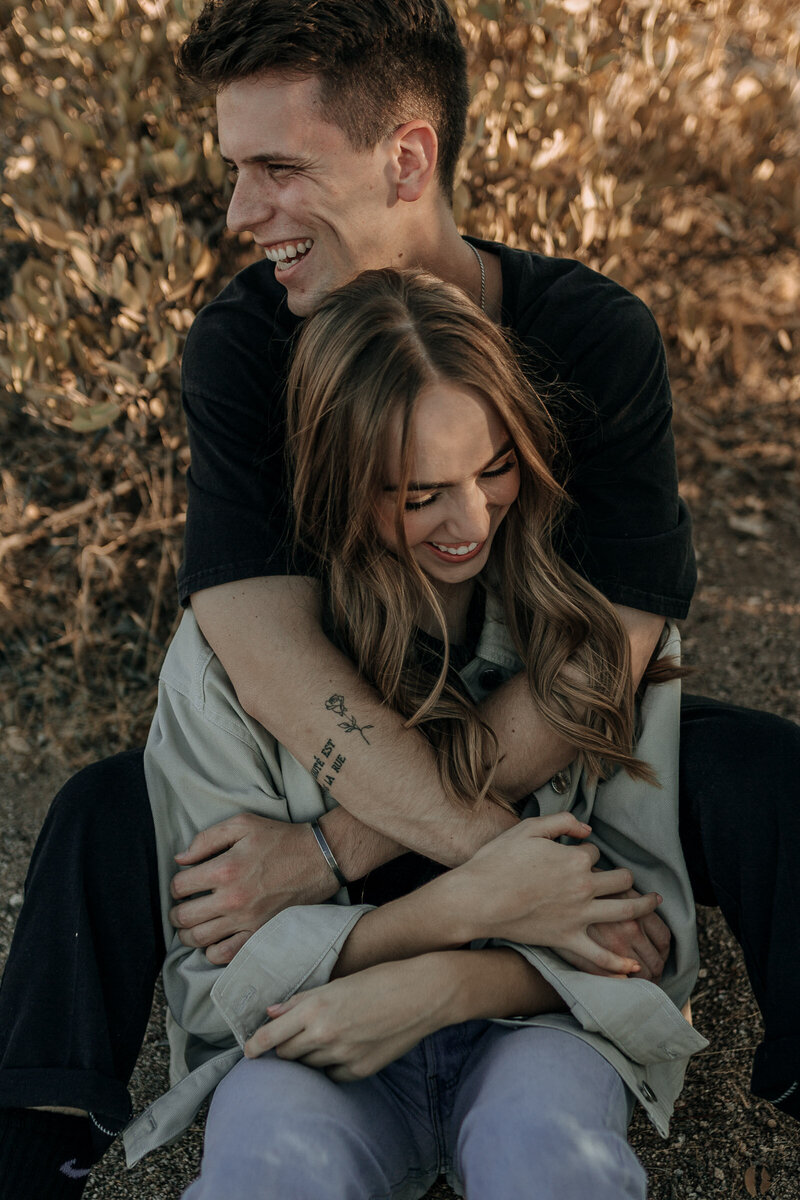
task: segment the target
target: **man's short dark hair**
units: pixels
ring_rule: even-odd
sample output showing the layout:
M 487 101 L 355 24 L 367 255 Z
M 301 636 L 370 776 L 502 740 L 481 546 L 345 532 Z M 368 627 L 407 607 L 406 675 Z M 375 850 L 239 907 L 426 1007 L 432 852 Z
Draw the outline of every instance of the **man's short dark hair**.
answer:
M 182 76 L 216 93 L 230 83 L 274 70 L 320 77 L 321 97 L 331 121 L 340 127 L 356 150 L 368 150 L 406 121 L 425 118 L 435 128 L 439 142 L 438 175 L 444 193 L 451 195 L 458 156 L 463 144 L 469 96 L 466 73 L 466 57 L 452 13 L 445 0 L 207 0 L 179 51 L 178 64 Z

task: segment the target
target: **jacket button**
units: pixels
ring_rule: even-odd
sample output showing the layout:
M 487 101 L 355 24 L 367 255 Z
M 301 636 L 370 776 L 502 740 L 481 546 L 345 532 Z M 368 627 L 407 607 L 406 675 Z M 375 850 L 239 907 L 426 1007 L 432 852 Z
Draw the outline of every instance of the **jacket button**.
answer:
M 571 774 L 568 768 L 556 773 L 550 780 L 550 786 L 557 795 L 564 795 L 569 789 L 571 781 Z
M 640 1091 L 643 1097 L 648 1101 L 655 1102 L 657 1099 L 656 1095 L 646 1082 L 642 1081 L 640 1085 Z
M 482 670 L 479 676 L 479 683 L 481 687 L 487 690 L 492 690 L 501 684 L 503 680 L 502 672 L 495 668 L 489 668 Z

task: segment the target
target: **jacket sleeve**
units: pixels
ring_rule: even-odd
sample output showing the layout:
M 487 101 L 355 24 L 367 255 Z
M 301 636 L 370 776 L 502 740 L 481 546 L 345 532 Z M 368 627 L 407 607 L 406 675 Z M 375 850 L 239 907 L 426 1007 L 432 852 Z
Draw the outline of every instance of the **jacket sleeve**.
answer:
M 647 688 L 641 707 L 637 756 L 652 765 L 658 780 L 656 786 L 634 781 L 621 770 L 599 785 L 583 778 L 572 794 L 572 810 L 592 827 L 591 841 L 600 848 L 602 866 L 630 868 L 639 892 L 659 891 L 664 900 L 658 911 L 672 933 L 671 949 L 660 986 L 640 979 L 614 980 L 584 973 L 567 964 L 554 951 L 538 947 L 514 947 L 542 972 L 567 1003 L 574 1017 L 585 1030 L 606 1036 L 628 1057 L 639 1063 L 661 1061 L 694 1051 L 706 1044 L 679 1013 L 691 994 L 699 967 L 694 902 L 679 838 L 678 805 L 678 768 L 680 705 L 680 682 L 675 680 Z M 538 811 L 545 815 L 563 808 L 564 798 L 547 785 L 536 793 Z M 677 630 L 671 625 L 661 655 L 678 657 L 680 644 Z
M 214 1045 L 232 1045 L 231 1031 L 211 999 L 211 987 L 226 969 L 212 965 L 203 951 L 184 947 L 169 920 L 171 880 L 176 870 L 174 854 L 187 847 L 198 832 L 242 812 L 284 821 L 307 821 L 326 812 L 326 798 L 312 777 L 268 732 L 244 712 L 224 671 L 188 610 L 171 645 L 161 673 L 158 704 L 145 750 L 145 772 L 156 834 L 163 929 L 167 953 L 163 971 L 165 994 L 174 1020 L 186 1032 Z

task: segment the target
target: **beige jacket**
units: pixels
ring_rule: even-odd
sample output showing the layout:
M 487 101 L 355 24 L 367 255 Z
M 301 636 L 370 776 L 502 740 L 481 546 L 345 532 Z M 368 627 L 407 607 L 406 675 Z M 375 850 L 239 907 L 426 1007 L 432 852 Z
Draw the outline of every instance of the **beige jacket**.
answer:
M 349 931 L 369 906 L 351 904 L 344 888 L 327 904 L 289 908 L 262 926 L 225 969 L 212 966 L 201 951 L 184 948 L 167 918 L 175 852 L 187 846 L 198 831 L 242 811 L 300 823 L 321 815 L 332 802 L 292 755 L 242 709 L 228 679 L 189 611 L 185 615 L 161 671 L 158 706 L 145 752 L 145 772 L 155 822 L 166 952 L 163 976 L 167 999 L 172 1088 L 130 1123 L 123 1136 L 129 1165 L 184 1132 L 209 1092 L 242 1056 L 243 1041 L 263 1022 L 266 1006 L 327 981 Z M 597 788 L 570 770 L 531 797 L 524 815 L 548 814 L 568 808 L 591 825 L 605 864 L 631 867 L 639 891 L 657 890 L 665 899 L 660 911 L 673 933 L 673 945 L 661 986 L 635 979 L 615 980 L 589 975 L 570 967 L 552 951 L 538 947 L 513 946 L 540 970 L 567 1002 L 570 1012 L 505 1023 L 547 1025 L 563 1029 L 593 1045 L 612 1063 L 664 1137 L 690 1055 L 708 1044 L 679 1014 L 695 983 L 698 963 L 692 895 L 678 838 L 678 786 L 679 682 L 649 688 L 643 701 L 638 754 L 656 769 L 662 788 L 636 784 L 620 772 Z M 493 687 L 517 672 L 521 665 L 491 598 L 475 659 L 460 673 L 476 702 L 484 698 L 487 667 Z M 673 627 L 663 653 L 677 653 L 679 639 Z

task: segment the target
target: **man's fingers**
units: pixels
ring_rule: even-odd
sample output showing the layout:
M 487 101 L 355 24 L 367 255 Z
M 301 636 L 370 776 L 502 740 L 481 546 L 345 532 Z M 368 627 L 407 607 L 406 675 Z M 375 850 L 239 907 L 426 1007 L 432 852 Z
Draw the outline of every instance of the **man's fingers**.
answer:
M 663 956 L 668 954 L 671 943 L 671 933 L 667 925 L 657 912 L 651 912 L 641 919 L 643 931 L 652 943 Z
M 657 983 L 663 972 L 664 963 L 660 954 L 648 939 L 643 936 L 631 945 L 631 953 L 638 959 L 642 966 L 639 977 L 648 979 Z
M 183 865 L 202 862 L 228 849 L 243 836 L 244 831 L 235 824 L 233 819 L 216 824 L 197 834 L 187 849 L 175 855 L 175 860 Z
M 172 925 L 179 930 L 190 930 L 219 918 L 220 905 L 213 895 L 182 901 L 170 909 L 169 918 Z M 229 928 L 219 934 L 223 937 L 234 930 Z
M 170 884 L 170 891 L 174 900 L 182 900 L 200 893 L 211 891 L 215 887 L 212 872 L 215 876 L 219 867 L 215 859 L 210 862 L 204 862 L 177 872 L 173 877 Z
M 241 931 L 224 918 L 219 918 L 188 928 L 181 928 L 179 932 L 179 938 L 182 944 L 187 947 L 205 949 L 230 937 L 240 932 L 244 932 L 246 938 L 250 936 L 250 931 Z
M 597 900 L 592 904 L 591 919 L 591 924 L 598 924 L 637 921 L 655 909 L 661 901 L 661 897 L 654 893 L 649 893 L 645 896 L 630 898 Z
M 251 931 L 241 931 L 224 940 L 208 946 L 205 957 L 214 965 L 221 966 L 227 966 L 251 936 Z

